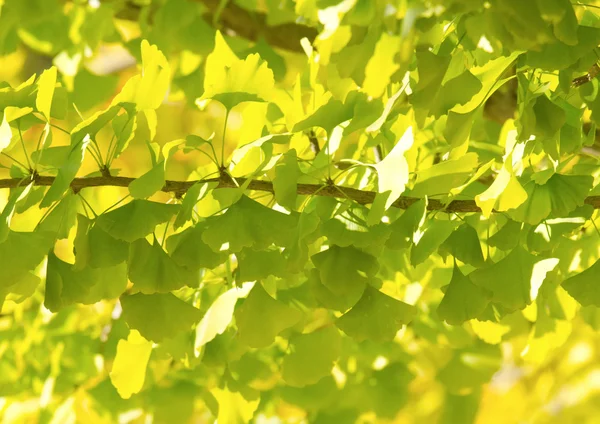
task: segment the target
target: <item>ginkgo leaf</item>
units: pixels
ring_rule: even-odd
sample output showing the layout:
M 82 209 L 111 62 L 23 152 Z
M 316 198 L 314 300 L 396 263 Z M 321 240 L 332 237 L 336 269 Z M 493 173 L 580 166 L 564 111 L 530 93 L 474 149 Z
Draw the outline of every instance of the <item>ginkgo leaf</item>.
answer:
M 142 73 L 130 79 L 127 82 L 120 92 L 113 100 L 111 104 L 115 105 L 119 103 L 134 103 L 138 110 L 144 111 L 157 109 L 162 103 L 168 91 L 171 78 L 171 73 L 169 63 L 163 54 L 156 45 L 151 45 L 145 38 L 141 43 Z
M 243 282 L 261 280 L 271 275 L 282 277 L 286 275 L 285 269 L 286 265 L 285 259 L 279 250 L 274 250 L 256 251 L 250 248 L 246 248 L 235 255 L 238 261 L 237 280 Z
M 592 188 L 593 182 L 593 177 L 588 175 L 572 175 L 554 174 L 543 184 L 538 184 L 533 181 L 529 182 L 525 187 L 528 196 L 527 201 L 515 210 L 509 213 L 513 219 L 531 224 L 537 224 L 550 215 L 561 216 L 566 216 L 577 207 L 583 205 L 586 197 Z
M 234 204 L 223 214 L 206 221 L 207 228 L 202 235 L 202 240 L 216 252 L 220 251 L 224 243 L 229 243 L 229 250 L 236 253 L 245 247 L 252 247 L 256 249 L 263 249 L 274 243 L 280 246 L 287 246 L 293 240 L 297 217 L 293 215 L 287 215 L 273 210 L 243 195 L 238 202 Z
M 502 363 L 501 349 L 497 346 L 484 343 L 480 343 L 465 349 L 456 350 L 450 360 L 439 372 L 437 376 L 438 380 L 452 393 L 459 393 L 469 391 L 480 386 L 487 381 L 499 370 Z
M 504 166 L 490 187 L 482 193 L 477 195 L 475 199 L 476 204 L 480 207 L 484 216 L 489 218 L 492 210 L 503 211 L 516 208 L 523 204 L 527 199 L 527 193 L 521 185 L 515 176 L 510 173 Z
M 184 225 L 184 223 L 192 219 L 193 211 L 196 204 L 215 188 L 217 187 L 218 183 L 212 182 L 200 182 L 195 184 L 187 190 L 182 202 L 181 207 L 174 221 L 174 228 L 177 229 Z
M 5 241 L 8 236 L 10 228 L 10 223 L 12 219 L 17 203 L 28 195 L 34 184 L 30 183 L 25 187 L 20 187 L 12 190 L 5 205 L 0 214 L 0 243 Z
M 478 156 L 474 153 L 467 153 L 459 158 L 441 162 L 421 171 L 417 173 L 417 179 L 414 186 L 410 191 L 410 196 L 417 197 L 422 197 L 426 195 L 437 195 L 441 193 L 445 193 L 465 182 L 477 167 L 478 163 Z
M 600 260 L 598 260 L 589 268 L 563 281 L 562 286 L 569 294 L 583 306 L 589 306 L 591 305 L 600 307 L 600 294 L 598 287 L 600 272 Z
M 130 183 L 128 188 L 131 195 L 134 199 L 143 199 L 149 197 L 158 191 L 162 189 L 165 183 L 165 165 L 164 161 L 162 161 L 155 165 L 147 172 Z
M 469 278 L 465 276 L 455 264 L 452 277 L 450 283 L 446 288 L 445 295 L 437 309 L 437 315 L 451 325 L 459 325 L 468 320 L 479 317 L 490 301 L 491 294 L 484 289 L 477 286 L 471 282 Z
M 321 224 L 321 233 L 333 244 L 343 247 L 354 246 L 358 248 L 363 248 L 375 246 L 379 247 L 383 247 L 391 232 L 390 226 L 381 223 L 370 227 L 362 227 L 352 222 L 334 218 L 326 221 Z
M 187 229 L 182 232 L 173 235 L 168 238 L 166 242 L 167 249 L 171 257 L 175 263 L 192 271 L 196 271 L 202 268 L 214 268 L 223 263 L 227 258 L 227 252 L 214 251 L 201 239 L 206 226 L 201 222 Z
M 219 424 L 232 424 L 249 423 L 252 419 L 259 405 L 260 399 L 247 399 L 239 392 L 233 392 L 227 389 L 214 388 L 210 391 L 218 403 L 218 409 L 217 420 Z
M 104 299 L 114 299 L 118 297 L 125 291 L 127 284 L 127 267 L 125 263 L 106 268 L 86 268 L 82 270 L 75 270 L 72 265 L 61 260 L 52 253 L 49 253 L 46 272 L 46 286 L 44 306 L 54 312 L 76 303 L 92 304 Z
M 55 234 L 57 239 L 63 239 L 68 238 L 70 230 L 75 224 L 77 213 L 77 205 L 78 201 L 77 196 L 69 192 L 64 198 L 60 200 L 47 216 L 38 225 L 39 230 Z
M 5 114 L 3 114 L 2 122 L 0 125 L 0 152 L 9 147 L 12 137 L 12 130 Z
M 122 263 L 128 259 L 129 251 L 129 243 L 115 238 L 111 236 L 98 225 L 81 215 L 78 215 L 78 230 L 74 241 L 75 261 L 75 267 L 80 269 L 88 265 L 93 268 L 101 268 L 113 266 Z
M 370 97 L 380 97 L 389 83 L 391 77 L 400 65 L 394 62 L 394 57 L 400 48 L 401 40 L 400 36 L 393 36 L 384 32 L 377 43 L 373 54 L 366 66 L 365 71 L 365 79 L 363 85 L 363 89 Z
M 149 340 L 159 343 L 164 339 L 173 337 L 179 333 L 190 329 L 192 325 L 201 319 L 202 313 L 197 309 L 170 293 L 162 294 L 149 294 L 149 295 L 138 293 L 138 294 L 123 296 L 120 299 L 123 310 L 123 315 L 130 328 L 138 330 L 143 337 Z
M 303 317 L 300 311 L 272 298 L 264 289 L 261 284 L 257 283 L 241 306 L 237 308 L 235 312 L 236 324 L 238 328 L 238 335 L 241 342 L 251 347 L 256 348 L 266 347 L 274 341 L 276 336 L 284 330 L 295 325 Z
M 411 264 L 415 266 L 421 263 L 430 257 L 438 248 L 453 232 L 460 224 L 460 222 L 455 221 L 429 220 L 423 228 L 415 234 L 414 245 L 411 250 L 410 257 Z
M 311 260 L 319 272 L 320 280 L 324 286 L 336 296 L 347 297 L 354 300 L 354 304 L 359 300 L 368 282 L 369 277 L 374 277 L 380 267 L 376 258 L 353 247 L 341 247 L 333 245 L 328 249 L 312 256 Z
M 67 157 L 60 168 L 56 177 L 40 204 L 41 207 L 47 207 L 60 198 L 67 190 L 80 168 L 83 161 L 85 151 L 90 141 L 89 135 L 83 139 L 79 140 L 76 138 L 72 140 L 76 142 L 71 144 L 71 148 Z
M 104 213 L 97 218 L 96 224 L 108 234 L 116 239 L 131 242 L 144 237 L 152 232 L 156 226 L 169 220 L 179 210 L 179 205 L 166 204 L 137 199 L 109 212 Z
M 194 351 L 197 357 L 200 353 L 200 349 L 207 343 L 214 339 L 217 335 L 221 334 L 227 329 L 233 318 L 235 306 L 238 299 L 246 297 L 254 285 L 254 283 L 245 283 L 241 288 L 237 287 L 233 287 L 222 294 L 213 302 L 206 312 L 199 324 L 197 325 L 195 334 Z
M 37 83 L 38 89 L 36 99 L 36 109 L 43 114 L 48 122 L 50 119 L 50 114 L 57 78 L 57 68 L 53 66 L 43 71 Z
M 467 224 L 463 224 L 452 233 L 440 247 L 440 251 L 446 251 L 457 259 L 465 263 L 470 264 L 476 267 L 484 267 L 484 259 L 481 246 L 477 232 L 474 228 Z
M 116 352 L 116 356 L 109 374 L 111 382 L 119 394 L 123 399 L 129 399 L 132 395 L 140 392 L 144 384 L 147 366 L 152 350 L 152 343 L 143 338 L 138 331 L 132 330 L 129 334 L 127 340 L 119 340 Z
M 267 63 L 262 61 L 258 54 L 250 54 L 246 59 L 240 60 L 231 50 L 225 41 L 220 31 L 216 31 L 215 47 L 212 53 L 206 58 L 206 72 L 204 80 L 204 93 L 200 99 L 215 99 L 224 105 L 226 109 L 230 110 L 242 102 L 262 102 L 267 101 L 271 98 L 274 85 L 274 79 L 273 72 L 268 68 Z
M 294 125 L 292 132 L 299 132 L 315 127 L 319 127 L 324 129 L 330 138 L 335 127 L 342 123 L 351 119 L 354 115 L 352 97 L 348 96 L 347 102 L 343 103 L 339 100 L 332 98 L 325 104 L 320 107 L 312 114 Z
M 54 243 L 54 239 L 53 234 L 42 232 L 16 232 L 11 230 L 4 241 L 0 245 L 0 287 L 9 287 L 23 278 L 29 271 L 33 271 L 44 259 Z
M 404 191 L 409 179 L 409 170 L 408 163 L 404 155 L 412 146 L 414 141 L 413 128 L 409 127 L 387 156 L 382 161 L 375 165 L 378 177 L 378 192 L 368 218 L 367 222 L 371 225 L 379 222 L 384 213 L 400 196 Z
M 298 166 L 297 154 L 295 149 L 290 149 L 289 151 L 282 155 L 275 167 L 275 178 L 273 182 L 273 186 L 275 198 L 279 204 L 290 210 L 294 210 L 296 204 L 298 180 L 301 174 L 300 168 Z
M 328 326 L 308 334 L 303 334 L 295 336 L 291 338 L 291 353 L 285 356 L 283 363 L 282 376 L 285 382 L 291 386 L 300 387 L 316 383 L 322 378 L 330 374 L 335 362 L 338 358 L 341 352 L 341 338 L 337 329 L 332 326 Z
M 342 331 L 357 341 L 369 340 L 382 341 L 389 341 L 393 339 L 402 326 L 408 324 L 412 319 L 416 313 L 416 308 L 403 302 L 386 295 L 373 288 L 368 285 L 365 289 L 361 298 L 352 309 L 339 318 L 335 323 Z
M 413 204 L 395 221 L 390 226 L 392 231 L 386 243 L 386 246 L 391 249 L 405 249 L 412 245 L 415 232 L 424 224 L 424 222 L 427 210 L 427 198 L 418 201 Z
M 537 293 L 545 278 L 547 273 L 554 269 L 558 263 L 558 259 L 553 258 L 545 259 L 539 258 L 529 253 L 518 245 L 513 251 L 500 261 L 486 268 L 478 269 L 469 274 L 468 278 L 476 285 L 491 292 L 492 294 L 491 300 L 511 310 L 522 309 L 537 297 Z
M 382 369 L 374 370 L 371 376 L 371 380 L 370 389 L 368 394 L 374 409 L 378 416 L 389 419 L 393 419 L 406 404 L 409 399 L 409 385 L 415 377 L 404 362 L 394 362 L 387 365 Z
M 128 274 L 129 278 L 134 285 L 134 292 L 140 292 L 145 294 L 160 293 L 166 293 L 180 288 L 187 285 L 191 286 L 195 283 L 197 283 L 198 277 L 188 270 L 177 265 L 170 256 L 166 253 L 155 239 L 152 245 L 146 239 L 139 239 L 131 244 L 130 249 L 128 265 Z

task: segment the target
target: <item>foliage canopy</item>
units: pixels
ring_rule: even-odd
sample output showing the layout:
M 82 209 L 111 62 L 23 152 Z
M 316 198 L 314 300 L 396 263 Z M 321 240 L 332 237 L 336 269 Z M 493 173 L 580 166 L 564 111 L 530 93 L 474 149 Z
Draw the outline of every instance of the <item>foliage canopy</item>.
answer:
M 600 206 L 599 85 L 600 4 L 551 0 L 129 0 L 0 0 L 0 293 L 0 414 L 5 422 L 167 422 L 261 423 L 275 416 L 284 422 L 339 423 L 370 422 L 508 423 L 595 422 L 600 413 L 600 336 L 600 232 L 596 223 Z

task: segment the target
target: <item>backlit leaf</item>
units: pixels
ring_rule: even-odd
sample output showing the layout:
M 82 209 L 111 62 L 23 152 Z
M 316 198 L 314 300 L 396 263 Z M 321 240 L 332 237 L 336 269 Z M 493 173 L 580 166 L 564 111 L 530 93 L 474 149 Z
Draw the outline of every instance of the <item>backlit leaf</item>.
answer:
M 122 296 L 120 300 L 122 305 L 124 318 L 130 328 L 137 330 L 144 338 L 159 343 L 164 339 L 174 337 L 177 333 L 191 329 L 192 325 L 200 320 L 202 316 L 201 312 L 197 309 L 170 293 L 162 294 L 150 294 L 148 295 L 139 293 L 132 295 Z
M 241 306 L 236 309 L 235 316 L 238 329 L 238 335 L 241 342 L 251 347 L 256 348 L 266 347 L 272 343 L 280 332 L 294 325 L 301 319 L 302 315 L 300 311 L 290 307 L 281 302 L 274 299 L 266 292 L 260 283 L 256 283 L 247 298 Z
M 416 312 L 416 308 L 412 306 L 388 296 L 369 286 L 367 286 L 361 298 L 351 310 L 346 313 L 336 321 L 336 325 L 345 333 L 357 341 L 360 341 L 368 339 L 378 341 L 387 341 L 392 340 L 400 328 L 411 321 Z
M 143 338 L 138 331 L 132 330 L 126 340 L 119 340 L 117 347 L 117 353 L 109 375 L 113 385 L 123 399 L 129 399 L 132 395 L 141 391 L 145 381 L 146 370 L 152 350 L 152 343 Z

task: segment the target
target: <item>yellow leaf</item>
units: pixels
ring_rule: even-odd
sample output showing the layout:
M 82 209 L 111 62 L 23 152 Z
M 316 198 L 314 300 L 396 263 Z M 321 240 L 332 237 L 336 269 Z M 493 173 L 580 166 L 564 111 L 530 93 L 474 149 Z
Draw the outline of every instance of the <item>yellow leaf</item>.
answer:
M 45 117 L 47 121 L 50 120 L 50 115 L 52 102 L 57 78 L 57 68 L 54 66 L 46 70 L 41 74 L 37 84 L 38 88 L 36 100 L 36 107 Z
M 152 343 L 143 338 L 137 330 L 131 330 L 127 340 L 121 340 L 118 342 L 116 355 L 110 375 L 111 382 L 123 399 L 129 399 L 134 394 L 139 392 L 142 388 L 144 383 L 146 370 L 152 349 Z
M 260 401 L 259 397 L 252 401 L 247 400 L 242 396 L 240 392 L 231 392 L 226 389 L 213 389 L 211 392 L 218 402 L 219 406 L 218 418 L 217 419 L 218 424 L 239 424 L 248 423 L 252 418 L 257 408 Z

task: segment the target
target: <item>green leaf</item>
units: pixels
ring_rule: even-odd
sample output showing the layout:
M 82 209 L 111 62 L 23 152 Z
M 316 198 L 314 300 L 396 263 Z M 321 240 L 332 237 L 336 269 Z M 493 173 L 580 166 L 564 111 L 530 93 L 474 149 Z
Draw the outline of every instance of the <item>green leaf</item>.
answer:
M 528 195 L 515 176 L 504 167 L 503 167 L 490 187 L 482 193 L 475 196 L 475 202 L 481 209 L 484 216 L 488 219 L 492 210 L 505 211 L 517 208 L 523 204 L 527 199 Z
M 297 324 L 302 317 L 302 313 L 298 310 L 290 307 L 281 302 L 274 299 L 266 292 L 260 283 L 256 283 L 247 298 L 242 305 L 237 308 L 235 312 L 236 324 L 238 328 L 238 336 L 241 342 L 251 347 L 256 348 L 266 347 L 273 343 L 276 336 L 284 330 Z
M 165 184 L 165 162 L 163 161 L 155 165 L 147 172 L 130 183 L 128 188 L 131 195 L 134 199 L 143 199 L 149 197 L 158 191 L 162 189 Z
M 256 251 L 250 248 L 246 248 L 235 254 L 238 261 L 238 274 L 236 280 L 240 282 L 244 282 L 260 280 L 272 275 L 280 277 L 285 277 L 286 261 L 279 250 Z
M 556 258 L 542 259 L 530 254 L 518 245 L 513 251 L 500 261 L 486 268 L 474 270 L 468 277 L 471 281 L 478 286 L 491 292 L 492 296 L 491 300 L 500 304 L 510 310 L 522 309 L 535 299 L 547 273 L 553 270 L 559 262 Z
M 598 260 L 589 268 L 580 273 L 573 276 L 563 281 L 562 286 L 569 294 L 583 306 L 600 306 L 600 290 L 599 292 L 598 287 L 600 272 L 600 260 Z
M 280 246 L 287 246 L 292 243 L 297 222 L 297 216 L 284 214 L 273 210 L 243 195 L 239 200 L 228 209 L 224 214 L 206 220 L 207 227 L 202 236 L 202 240 L 217 253 L 225 243 L 229 243 L 229 252 L 238 252 L 245 247 L 252 247 L 258 250 L 263 249 L 273 244 Z
M 158 343 L 167 338 L 171 338 L 179 333 L 190 329 L 190 327 L 201 319 L 202 313 L 197 309 L 170 293 L 164 294 L 150 294 L 148 295 L 139 293 L 134 295 L 122 296 L 120 300 L 123 310 L 123 316 L 129 327 L 139 331 L 142 336 L 147 339 Z
M 515 210 L 509 213 L 513 219 L 531 224 L 537 224 L 550 215 L 559 216 L 559 217 L 567 215 L 578 207 L 583 205 L 586 197 L 592 188 L 593 182 L 593 177 L 586 175 L 572 175 L 554 174 L 546 183 L 541 185 L 531 181 L 525 187 L 528 197 L 527 201 Z
M 166 293 L 186 286 L 193 286 L 197 283 L 198 277 L 188 270 L 177 265 L 173 259 L 167 255 L 160 245 L 155 239 L 152 245 L 145 239 L 139 239 L 131 244 L 130 249 L 128 265 L 128 274 L 129 278 L 134 285 L 134 291 L 146 294 L 159 293 Z
M 158 203 L 145 200 L 135 199 L 127 204 L 111 211 L 100 215 L 97 219 L 96 224 L 113 238 L 130 242 L 140 239 L 153 232 L 156 226 L 169 220 L 174 214 L 178 212 L 179 206 L 177 205 Z
M 347 312 L 336 321 L 336 325 L 350 337 L 359 342 L 364 340 L 385 341 L 391 341 L 402 326 L 408 324 L 413 318 L 416 313 L 416 308 L 382 293 L 368 285 L 367 285 L 361 298 L 351 310 Z
M 566 115 L 564 110 L 559 106 L 554 103 L 545 95 L 542 95 L 537 98 L 533 107 L 536 119 L 536 125 L 535 132 L 538 137 L 545 138 L 553 138 L 565 123 L 566 121 Z
M 413 188 L 410 192 L 410 196 L 418 197 L 422 197 L 426 195 L 437 195 L 448 192 L 452 189 L 461 185 L 467 180 L 473 171 L 478 165 L 478 156 L 474 153 L 468 153 L 458 158 L 441 162 L 421 171 L 417 173 L 417 179 Z
M 109 374 L 112 385 L 116 388 L 121 398 L 128 399 L 134 394 L 139 393 L 144 385 L 146 370 L 152 350 L 152 343 L 143 338 L 138 331 L 133 330 L 129 334 L 127 340 L 119 340 L 116 352 L 116 356 Z
M 312 256 L 311 260 L 319 272 L 320 281 L 333 295 L 348 299 L 353 304 L 359 301 L 370 278 L 375 276 L 379 268 L 378 262 L 376 258 L 353 247 L 340 247 L 334 245 L 323 251 Z
M 194 347 L 195 355 L 198 356 L 202 347 L 203 346 L 214 339 L 218 335 L 223 334 L 233 319 L 234 313 L 234 309 L 238 299 L 246 297 L 254 285 L 254 283 L 246 283 L 241 288 L 235 287 L 228 290 L 217 298 L 210 306 L 202 318 L 196 329 Z
M 470 348 L 455 350 L 451 359 L 438 374 L 437 378 L 447 389 L 451 393 L 461 393 L 473 390 L 488 382 L 493 375 L 499 370 L 502 363 L 502 355 L 499 346 L 481 343 Z
M 353 97 L 348 96 L 345 103 L 333 98 L 329 99 L 329 101 L 320 107 L 312 114 L 294 125 L 292 132 L 300 132 L 315 127 L 319 127 L 324 129 L 330 138 L 335 127 L 342 123 L 351 119 L 354 115 L 354 105 L 352 101 Z
M 392 231 L 386 243 L 387 247 L 394 250 L 405 249 L 409 247 L 413 244 L 413 238 L 415 233 L 424 223 L 427 210 L 427 199 L 425 198 L 414 203 L 407 209 L 403 213 L 397 220 L 390 225 Z
M 0 287 L 6 288 L 20 281 L 29 271 L 33 271 L 43 260 L 54 243 L 54 238 L 52 234 L 41 232 L 21 232 L 9 231 L 8 235 L 4 241 L 0 244 Z
M 226 252 L 215 252 L 202 240 L 202 236 L 206 227 L 204 223 L 202 222 L 192 227 L 188 228 L 182 232 L 173 235 L 168 238 L 166 242 L 167 249 L 171 257 L 176 264 L 184 267 L 192 271 L 197 271 L 203 268 L 215 268 L 226 261 L 228 256 Z
M 290 149 L 289 151 L 282 155 L 275 168 L 275 178 L 273 182 L 273 187 L 276 201 L 289 210 L 295 210 L 297 193 L 298 180 L 301 174 L 300 168 L 298 166 L 297 154 L 295 149 Z
M 85 151 L 90 141 L 89 135 L 82 139 L 73 138 L 68 156 L 59 169 L 56 178 L 40 203 L 40 207 L 47 207 L 57 200 L 68 190 L 71 183 L 77 174 L 83 161 Z
M 104 299 L 114 299 L 118 297 L 125 291 L 127 284 L 127 267 L 125 263 L 107 268 L 86 268 L 82 270 L 75 270 L 72 265 L 61 260 L 52 253 L 49 253 L 46 274 L 46 287 L 44 305 L 51 311 L 56 312 L 75 303 L 92 304 Z
M 77 207 L 79 200 L 76 194 L 68 193 L 52 210 L 43 221 L 41 221 L 38 227 L 40 231 L 44 231 L 55 234 L 57 239 L 63 239 L 68 238 L 71 228 L 76 224 L 77 211 Z
M 19 201 L 27 196 L 33 187 L 32 182 L 25 187 L 21 187 L 12 189 L 7 201 L 0 215 L 0 243 L 5 241 L 8 236 L 10 229 L 10 225 L 16 206 Z
M 199 201 L 203 199 L 206 195 L 217 187 L 219 183 L 213 182 L 198 182 L 190 187 L 186 192 L 182 202 L 181 207 L 174 221 L 174 228 L 177 229 L 184 225 L 188 221 L 192 219 L 194 208 Z
M 453 232 L 440 247 L 441 251 L 447 252 L 462 262 L 472 265 L 479 268 L 484 266 L 484 259 L 477 231 L 472 227 L 465 223 Z
M 341 352 L 341 338 L 337 329 L 332 326 L 328 326 L 308 334 L 302 334 L 291 338 L 290 343 L 290 354 L 284 357 L 283 365 L 282 376 L 286 383 L 291 386 L 300 387 L 316 383 L 322 378 L 330 374 L 334 364 Z
M 460 224 L 460 222 L 454 221 L 431 220 L 426 222 L 426 224 L 423 229 L 418 232 L 418 238 L 415 236 L 414 245 L 411 250 L 410 259 L 411 263 L 414 267 L 423 262 L 431 256 L 438 248 L 454 231 Z
M 491 297 L 490 293 L 472 283 L 469 278 L 463 275 L 459 268 L 455 264 L 453 274 L 450 283 L 446 288 L 445 295 L 437 309 L 438 316 L 449 324 L 454 325 L 459 325 L 466 321 L 479 317 L 483 312 L 489 303 Z
M 38 89 L 36 99 L 36 109 L 43 114 L 48 122 L 50 119 L 50 115 L 55 88 L 57 80 L 57 68 L 53 66 L 43 71 L 37 83 Z
M 271 99 L 274 89 L 274 78 L 273 73 L 257 54 L 251 54 L 244 60 L 238 59 L 226 43 L 220 31 L 216 31 L 215 48 L 206 60 L 206 72 L 204 82 L 204 93 L 200 99 L 213 99 L 219 101 L 229 111 L 242 102 L 263 102 Z

